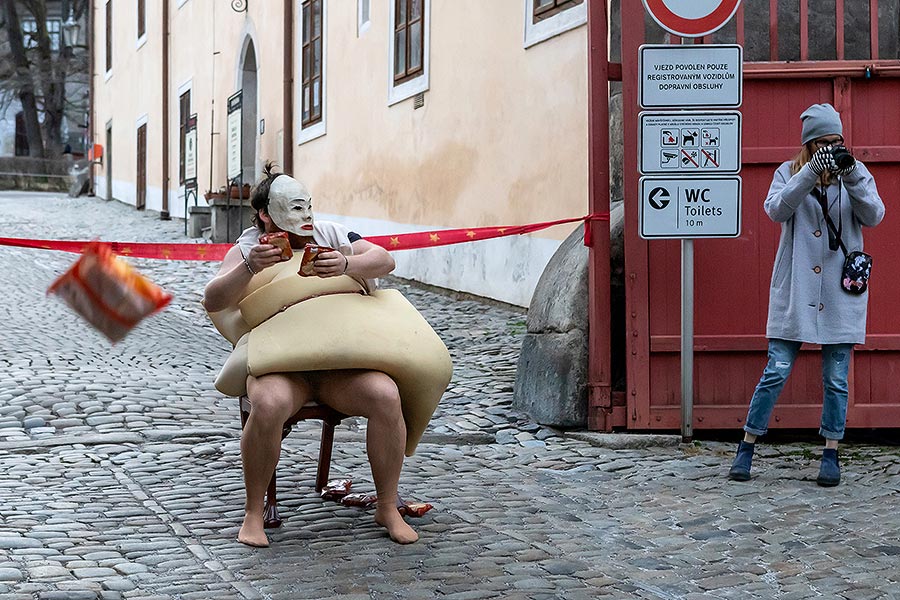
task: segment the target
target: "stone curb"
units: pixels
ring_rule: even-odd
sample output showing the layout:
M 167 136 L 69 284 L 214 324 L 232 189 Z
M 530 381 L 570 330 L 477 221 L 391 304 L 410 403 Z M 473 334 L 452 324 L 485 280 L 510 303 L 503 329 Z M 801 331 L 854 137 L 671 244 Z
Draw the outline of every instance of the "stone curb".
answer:
M 18 451 L 79 444 L 86 446 L 129 443 L 142 444 L 145 440 L 143 436 L 135 433 L 114 433 L 112 434 L 100 434 L 80 436 L 71 435 L 67 436 L 58 436 L 36 440 L 24 440 L 20 442 L 0 442 L 0 451 Z
M 562 433 L 565 437 L 586 442 L 593 446 L 614 449 L 639 449 L 655 447 L 678 447 L 681 443 L 681 435 L 643 434 L 617 434 L 574 431 Z

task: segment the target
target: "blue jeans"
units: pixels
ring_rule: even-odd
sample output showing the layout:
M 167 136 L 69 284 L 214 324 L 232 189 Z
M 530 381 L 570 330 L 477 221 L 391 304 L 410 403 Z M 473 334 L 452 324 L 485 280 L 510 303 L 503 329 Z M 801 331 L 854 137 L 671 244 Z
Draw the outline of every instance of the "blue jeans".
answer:
M 744 430 L 752 435 L 762 435 L 766 433 L 769 420 L 775 404 L 791 371 L 802 342 L 770 339 L 768 349 L 768 362 L 751 400 Z M 844 434 L 848 401 L 848 373 L 853 344 L 822 345 L 822 372 L 824 392 L 824 399 L 819 433 L 828 440 L 841 440 Z

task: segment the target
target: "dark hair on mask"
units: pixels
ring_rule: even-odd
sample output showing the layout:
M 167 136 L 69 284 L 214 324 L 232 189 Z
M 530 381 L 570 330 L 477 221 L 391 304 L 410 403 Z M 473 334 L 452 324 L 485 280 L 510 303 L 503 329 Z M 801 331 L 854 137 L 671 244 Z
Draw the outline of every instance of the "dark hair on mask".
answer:
M 250 197 L 251 205 L 254 211 L 251 221 L 260 231 L 264 231 L 265 227 L 258 215 L 260 210 L 268 213 L 267 209 L 269 201 L 269 194 L 271 183 L 279 176 L 284 174 L 281 172 L 273 172 L 278 165 L 273 161 L 266 161 L 262 178 L 252 189 L 250 193 Z

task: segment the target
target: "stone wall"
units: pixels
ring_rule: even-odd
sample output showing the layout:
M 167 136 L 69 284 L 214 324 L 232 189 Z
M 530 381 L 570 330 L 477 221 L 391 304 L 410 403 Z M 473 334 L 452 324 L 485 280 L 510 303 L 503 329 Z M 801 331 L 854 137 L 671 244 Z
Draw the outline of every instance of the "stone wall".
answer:
M 49 160 L 26 157 L 0 157 L 0 189 L 9 190 L 67 192 L 75 185 L 77 178 L 77 164 L 68 159 Z

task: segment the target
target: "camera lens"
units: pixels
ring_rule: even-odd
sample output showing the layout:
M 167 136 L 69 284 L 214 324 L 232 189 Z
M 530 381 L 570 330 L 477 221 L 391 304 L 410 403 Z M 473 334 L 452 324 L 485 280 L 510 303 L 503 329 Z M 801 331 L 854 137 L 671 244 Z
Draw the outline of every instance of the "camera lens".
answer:
M 836 164 L 839 169 L 844 169 L 852 167 L 855 163 L 855 159 L 845 146 L 838 146 L 833 149 L 832 155 Z

